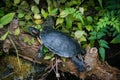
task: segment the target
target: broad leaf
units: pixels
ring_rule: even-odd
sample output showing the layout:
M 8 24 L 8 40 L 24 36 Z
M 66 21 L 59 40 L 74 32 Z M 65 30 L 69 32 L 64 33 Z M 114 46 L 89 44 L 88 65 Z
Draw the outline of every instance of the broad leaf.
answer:
M 11 22 L 15 14 L 16 13 L 9 13 L 7 14 L 0 19 L 0 24 L 4 25 L 3 26 Z
M 102 61 L 105 61 L 105 49 L 102 47 L 100 47 L 99 50 L 100 55 L 102 59 Z

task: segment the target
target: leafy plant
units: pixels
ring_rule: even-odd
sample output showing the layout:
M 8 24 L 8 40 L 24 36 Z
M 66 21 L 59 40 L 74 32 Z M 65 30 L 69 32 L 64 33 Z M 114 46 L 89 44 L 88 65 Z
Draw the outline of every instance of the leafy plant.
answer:
M 6 25 L 11 22 L 15 14 L 16 13 L 9 13 L 5 15 L 0 19 L 0 28 L 1 28 L 5 27 L 3 26 Z
M 109 48 L 109 45 L 107 41 L 103 39 L 107 36 L 108 37 L 114 38 L 111 40 L 111 43 L 120 43 L 119 39 L 120 40 L 119 36 L 120 34 L 120 29 L 119 25 L 120 27 L 119 21 L 120 21 L 118 17 L 119 14 L 115 14 L 115 12 L 113 11 L 107 11 L 104 16 L 100 18 L 96 26 L 94 26 L 94 29 L 96 29 L 92 32 L 90 32 L 90 36 L 89 39 L 92 43 L 93 41 L 93 46 L 94 44 L 93 40 L 94 42 L 95 40 L 98 41 L 99 47 L 99 52 L 101 56 L 103 61 L 105 60 L 105 48 Z

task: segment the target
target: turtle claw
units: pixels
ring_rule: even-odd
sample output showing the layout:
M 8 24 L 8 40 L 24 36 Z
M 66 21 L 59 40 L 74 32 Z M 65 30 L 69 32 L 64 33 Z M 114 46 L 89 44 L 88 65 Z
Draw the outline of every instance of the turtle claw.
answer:
M 78 58 L 75 56 L 71 58 L 73 59 L 72 60 L 76 66 L 79 71 L 82 72 L 86 71 L 85 65 L 82 59 Z

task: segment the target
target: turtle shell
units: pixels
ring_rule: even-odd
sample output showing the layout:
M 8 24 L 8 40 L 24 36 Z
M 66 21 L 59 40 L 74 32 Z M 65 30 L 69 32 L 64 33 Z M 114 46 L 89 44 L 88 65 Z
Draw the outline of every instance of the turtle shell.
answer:
M 47 31 L 46 29 L 42 31 L 41 36 L 40 36 L 43 43 L 47 48 L 56 54 L 63 57 L 72 57 L 80 53 L 81 53 L 81 49 L 79 43 L 76 42 L 78 41 L 76 41 L 70 37 L 63 33 L 55 30 L 53 28 L 52 30 L 48 28 L 47 27 Z

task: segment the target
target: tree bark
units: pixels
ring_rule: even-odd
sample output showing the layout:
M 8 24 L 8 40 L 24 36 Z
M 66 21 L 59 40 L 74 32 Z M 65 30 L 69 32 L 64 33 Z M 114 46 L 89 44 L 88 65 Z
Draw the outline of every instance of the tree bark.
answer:
M 86 53 L 83 57 L 84 57 L 84 61 L 86 66 L 86 71 L 84 72 L 79 72 L 76 68 L 74 64 L 70 59 L 66 59 L 66 61 L 64 61 L 60 58 L 61 61 L 59 62 L 58 69 L 64 72 L 69 72 L 83 79 L 84 80 L 84 79 L 97 80 L 116 80 L 120 79 L 120 70 L 116 69 L 117 68 L 112 67 L 106 62 L 101 61 L 98 55 L 98 51 L 97 48 L 90 48 L 90 45 L 88 45 L 86 49 L 87 52 Z M 39 42 L 35 39 L 34 38 L 34 43 L 30 45 L 29 43 L 25 42 L 24 43 L 24 38 L 27 37 L 29 42 L 29 40 L 33 39 L 31 38 L 33 37 L 23 31 L 21 30 L 20 29 L 20 34 L 16 36 L 15 34 L 14 36 L 14 31 L 18 28 L 19 28 L 18 22 L 15 22 L 18 20 L 13 20 L 9 26 L 8 24 L 8 29 L 10 32 L 10 34 L 9 35 L 17 48 L 20 58 L 21 56 L 24 59 L 26 59 L 30 61 L 35 62 L 39 64 L 44 63 L 47 65 L 51 65 L 52 64 L 52 61 L 48 60 L 41 59 L 41 62 L 37 57 L 40 46 Z M 1 46 L 0 46 L 5 53 L 11 52 L 9 51 L 15 52 L 15 50 L 13 46 L 13 45 L 9 39 L 10 38 L 6 38 L 6 40 L 2 41 L 0 41 Z M 3 35 L 6 30 L 7 29 L 3 29 L 3 32 L 1 29 L 0 35 Z M 54 61 L 53 61 L 54 64 L 56 62 Z M 65 65 L 63 68 L 63 64 Z

